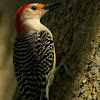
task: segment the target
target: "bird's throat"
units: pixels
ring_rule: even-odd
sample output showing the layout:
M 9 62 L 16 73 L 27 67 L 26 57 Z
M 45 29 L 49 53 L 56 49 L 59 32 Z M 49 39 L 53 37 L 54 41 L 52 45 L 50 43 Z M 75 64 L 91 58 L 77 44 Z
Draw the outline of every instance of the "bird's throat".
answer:
M 45 30 L 45 27 L 42 23 L 41 25 L 40 19 L 29 19 L 24 22 L 24 23 L 26 27 L 25 30 L 27 33 L 33 33 L 34 31 L 41 32 L 43 30 Z
M 49 29 L 42 24 L 41 23 L 39 19 L 28 19 L 24 21 L 22 21 L 21 18 L 18 22 L 17 21 L 15 26 L 17 33 L 17 37 L 20 37 L 20 35 L 25 33 L 30 34 L 36 32 L 46 31 L 50 33 L 51 33 L 50 30 L 47 30 Z

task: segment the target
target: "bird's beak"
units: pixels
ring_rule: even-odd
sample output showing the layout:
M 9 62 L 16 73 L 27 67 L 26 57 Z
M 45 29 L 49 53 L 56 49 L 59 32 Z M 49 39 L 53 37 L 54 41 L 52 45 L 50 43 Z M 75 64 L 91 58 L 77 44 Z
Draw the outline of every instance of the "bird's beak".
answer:
M 41 8 L 46 10 L 51 8 L 61 3 L 62 2 L 53 2 L 55 3 L 51 3 L 46 5 Z

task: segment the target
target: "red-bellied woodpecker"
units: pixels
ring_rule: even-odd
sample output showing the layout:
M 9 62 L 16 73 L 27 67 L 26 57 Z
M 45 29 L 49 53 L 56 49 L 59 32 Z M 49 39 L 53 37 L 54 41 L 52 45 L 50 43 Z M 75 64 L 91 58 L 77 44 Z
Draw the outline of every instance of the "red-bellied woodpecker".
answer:
M 25 6 L 20 7 L 15 16 L 15 27 L 17 34 L 14 45 L 14 49 L 13 60 L 16 78 L 18 83 L 18 86 L 22 95 L 25 100 L 49 100 L 49 94 L 48 96 L 49 90 L 49 88 L 52 82 L 54 75 L 56 61 L 55 48 L 54 46 L 52 34 L 49 29 L 42 24 L 40 22 L 40 18 L 47 12 L 49 8 L 51 8 L 56 5 L 60 3 L 58 2 L 54 2 L 56 3 L 53 3 L 46 5 L 38 3 L 32 3 L 24 5 Z

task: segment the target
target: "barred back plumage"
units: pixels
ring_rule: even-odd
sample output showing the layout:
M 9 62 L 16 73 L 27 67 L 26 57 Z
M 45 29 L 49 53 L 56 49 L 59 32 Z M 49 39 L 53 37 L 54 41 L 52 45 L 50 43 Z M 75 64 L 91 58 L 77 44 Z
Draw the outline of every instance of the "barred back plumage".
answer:
M 23 96 L 24 99 L 25 97 L 25 100 L 44 100 L 43 98 L 45 97 L 46 87 L 48 83 L 48 80 L 50 72 L 53 66 L 54 58 L 54 45 L 53 40 L 48 32 L 44 31 L 43 31 L 39 33 L 37 32 L 35 32 L 31 34 L 25 34 L 20 36 L 20 38 L 16 38 L 15 40 L 14 47 L 13 64 L 14 62 L 15 73 L 20 91 Z M 47 100 L 46 98 L 45 100 Z

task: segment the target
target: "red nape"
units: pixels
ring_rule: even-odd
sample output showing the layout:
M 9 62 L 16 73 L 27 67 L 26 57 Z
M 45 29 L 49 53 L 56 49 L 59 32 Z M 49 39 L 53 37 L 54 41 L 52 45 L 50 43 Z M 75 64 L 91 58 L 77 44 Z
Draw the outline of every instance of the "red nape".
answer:
M 21 7 L 20 7 L 15 16 L 15 28 L 17 33 L 17 37 L 20 37 L 20 35 L 24 30 L 25 27 L 23 21 L 21 20 L 21 16 L 24 10 L 28 5 L 33 4 L 34 3 L 29 3 L 31 4 L 27 4 Z

